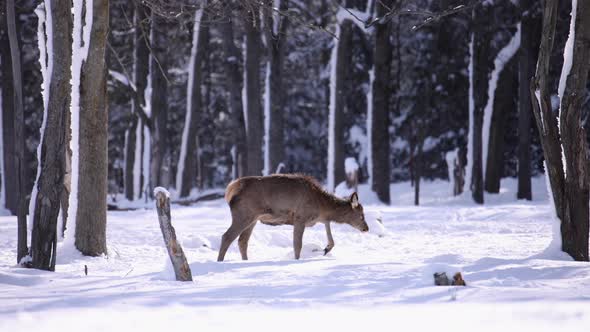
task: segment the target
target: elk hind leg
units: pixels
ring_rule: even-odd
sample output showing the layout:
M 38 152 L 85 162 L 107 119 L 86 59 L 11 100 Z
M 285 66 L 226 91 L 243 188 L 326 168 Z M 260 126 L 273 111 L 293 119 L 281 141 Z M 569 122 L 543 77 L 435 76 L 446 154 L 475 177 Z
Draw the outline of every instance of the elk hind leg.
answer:
M 242 260 L 248 260 L 247 254 L 248 242 L 253 230 L 255 225 L 256 225 L 256 221 L 253 221 L 251 225 L 246 228 L 240 235 L 238 241 L 239 248 L 242 258 Z
M 326 222 L 325 225 L 326 232 L 328 241 L 328 244 L 324 250 L 324 255 L 327 255 L 333 248 L 335 244 L 333 239 L 330 224 L 330 222 Z

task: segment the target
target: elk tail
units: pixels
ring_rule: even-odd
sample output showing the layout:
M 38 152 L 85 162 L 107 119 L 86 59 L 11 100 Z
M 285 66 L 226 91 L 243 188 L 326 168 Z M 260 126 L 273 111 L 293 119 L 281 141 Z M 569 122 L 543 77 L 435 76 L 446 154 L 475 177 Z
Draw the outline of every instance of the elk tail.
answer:
M 232 200 L 238 193 L 241 186 L 241 181 L 238 181 L 241 179 L 237 179 L 231 182 L 230 182 L 226 188 L 225 195 L 225 199 L 227 203 L 230 203 Z

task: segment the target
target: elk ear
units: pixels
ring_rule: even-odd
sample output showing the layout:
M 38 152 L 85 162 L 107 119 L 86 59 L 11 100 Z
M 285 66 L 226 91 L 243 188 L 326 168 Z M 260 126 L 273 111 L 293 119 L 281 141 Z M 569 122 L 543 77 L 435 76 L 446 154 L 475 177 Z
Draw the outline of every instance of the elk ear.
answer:
M 358 197 L 357 193 L 355 191 L 350 197 L 350 201 L 352 208 L 357 208 L 359 206 Z

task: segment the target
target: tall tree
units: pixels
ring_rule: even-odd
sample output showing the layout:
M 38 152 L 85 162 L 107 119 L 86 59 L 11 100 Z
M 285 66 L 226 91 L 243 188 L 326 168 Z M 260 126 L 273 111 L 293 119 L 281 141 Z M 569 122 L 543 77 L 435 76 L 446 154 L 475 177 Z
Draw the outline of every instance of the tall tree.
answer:
M 288 11 L 289 1 L 287 0 L 278 1 L 278 13 L 274 10 L 268 8 L 275 8 L 274 1 L 268 0 L 266 9 L 263 12 L 268 53 L 268 57 L 266 69 L 264 111 L 264 124 L 265 131 L 264 138 L 265 142 L 264 159 L 264 169 L 263 173 L 266 175 L 270 174 L 276 170 L 280 163 L 284 162 L 284 116 L 285 96 L 283 84 L 284 80 L 283 77 L 287 38 L 286 32 L 289 25 L 288 15 L 280 15 Z
M 3 195 L 10 189 L 14 194 L 8 201 L 12 210 L 16 213 L 18 222 L 17 262 L 28 254 L 27 238 L 25 179 L 26 175 L 25 154 L 23 91 L 21 60 L 21 55 L 17 30 L 17 19 L 14 0 L 7 0 L 5 10 L 6 35 L 10 52 L 2 51 L 2 61 L 6 61 L 6 65 L 2 64 L 4 77 L 5 74 L 8 82 L 12 83 L 12 88 L 6 88 L 7 92 L 12 92 L 12 96 L 4 95 L 7 100 L 6 107 L 6 117 L 2 114 L 2 124 L 6 123 L 12 128 L 2 135 L 9 141 L 2 141 L 7 150 L 3 157 L 10 158 L 3 161 L 7 172 L 3 175 L 6 182 L 3 186 L 6 191 Z M 14 177 L 7 180 L 7 176 Z M 5 26 L 0 21 L 0 26 Z M 10 63 L 10 70 L 7 69 Z M 11 161 L 11 165 L 6 164 Z
M 2 162 L 1 169 L 0 208 L 5 208 L 15 215 L 17 214 L 17 203 L 16 196 L 6 194 L 16 192 L 16 182 L 17 180 L 15 167 L 16 153 L 14 138 L 14 102 L 11 53 L 10 42 L 8 36 L 7 15 L 6 6 L 4 2 L 0 7 L 0 109 L 2 118 L 0 120 L 2 124 L 0 142 L 1 143 L 2 155 L 0 159 Z
M 486 162 L 484 183 L 486 192 L 491 193 L 499 193 L 501 180 L 504 168 L 504 146 L 508 114 L 517 109 L 517 102 L 514 92 L 518 89 L 517 72 L 516 68 L 517 58 L 513 56 L 506 65 L 506 69 L 501 72 L 498 79 L 498 86 L 495 95 L 487 98 L 494 98 L 493 108 L 494 108 L 491 120 L 490 127 Z
M 169 180 L 163 177 L 164 160 L 169 152 L 169 137 L 167 129 L 168 107 L 168 80 L 167 76 L 168 64 L 167 56 L 168 24 L 167 20 L 152 10 L 151 42 L 150 85 L 149 89 L 151 98 L 147 102 L 151 103 L 149 116 L 151 120 L 150 145 L 151 154 L 150 167 L 150 187 L 156 187 L 165 185 L 164 181 Z
M 563 66 L 558 91 L 560 102 L 559 114 L 556 118 L 551 105 L 551 94 L 549 88 L 549 69 L 556 27 L 558 0 L 546 0 L 544 4 L 541 40 L 535 77 L 531 90 L 533 110 L 545 157 L 546 171 L 549 181 L 556 214 L 560 222 L 560 236 L 553 238 L 560 242 L 561 249 L 576 260 L 588 262 L 589 219 L 588 145 L 585 130 L 581 121 L 582 102 L 585 94 L 590 62 L 590 1 L 572 1 L 572 14 L 569 37 L 565 45 Z
M 262 141 L 263 126 L 262 117 L 261 91 L 260 87 L 261 39 L 260 21 L 261 13 L 260 5 L 254 3 L 245 7 L 245 35 L 244 70 L 244 89 L 243 104 L 246 127 L 247 157 L 247 175 L 261 175 L 263 168 Z
M 345 179 L 344 158 L 344 116 L 346 105 L 346 82 L 350 69 L 352 58 L 352 45 L 353 22 L 351 17 L 342 15 L 350 5 L 349 1 L 344 1 L 343 8 L 338 11 L 334 35 L 335 35 L 330 61 L 330 86 L 328 140 L 327 183 L 327 189 L 332 192 L 337 185 Z
M 378 22 L 375 27 L 375 47 L 373 55 L 374 71 L 374 80 L 372 86 L 372 110 L 371 143 L 372 166 L 371 175 L 371 187 L 381 202 L 388 204 L 390 203 L 390 137 L 389 131 L 390 121 L 390 97 L 393 91 L 391 84 L 392 79 L 391 74 L 391 67 L 393 48 L 390 38 L 392 28 L 390 19 L 383 22 Z M 375 4 L 376 8 L 377 17 L 383 17 L 396 2 L 393 0 L 388 1 L 380 1 Z
M 64 0 L 45 0 L 45 17 L 38 18 L 41 31 L 40 36 L 46 36 L 46 40 L 40 39 L 41 63 L 44 79 L 44 122 L 38 152 L 39 168 L 31 199 L 29 214 L 33 221 L 30 253 L 33 267 L 53 271 L 55 267 L 57 236 L 56 230 L 57 220 L 60 208 L 60 196 L 63 189 L 63 183 L 65 163 L 65 151 L 67 144 L 65 123 L 66 115 L 69 110 L 70 102 L 71 54 L 72 46 L 70 42 L 71 30 L 71 2 Z
M 107 253 L 106 240 L 106 208 L 108 162 L 107 149 L 108 136 L 107 129 L 108 114 L 106 104 L 106 80 L 105 49 L 107 40 L 109 16 L 108 9 L 108 0 L 76 0 L 73 7 L 74 19 L 72 74 L 72 105 L 71 109 L 72 133 L 72 187 L 70 198 L 68 217 L 71 223 L 69 236 L 75 236 L 75 247 L 85 255 L 96 256 Z
M 195 183 L 196 171 L 198 168 L 198 147 L 199 143 L 198 132 L 198 124 L 201 116 L 203 105 L 201 93 L 201 85 L 203 81 L 202 75 L 203 75 L 202 67 L 208 50 L 209 41 L 208 12 L 201 8 L 195 12 L 192 45 L 189 66 L 189 76 L 187 84 L 187 104 L 185 122 L 183 131 L 176 178 L 176 188 L 181 198 L 189 195 L 191 189 Z
M 489 38 L 486 27 L 489 23 L 487 18 L 489 14 L 489 4 L 481 4 L 474 7 L 472 13 L 472 21 L 471 28 L 472 32 L 470 46 L 470 63 L 469 68 L 470 82 L 469 105 L 470 110 L 467 165 L 467 170 L 466 183 L 470 183 L 470 187 L 474 201 L 482 205 L 484 201 L 483 191 L 484 187 L 483 176 L 483 166 L 482 153 L 483 143 L 481 134 L 482 130 L 484 110 L 487 98 L 488 71 L 487 58 L 489 50 Z
M 133 77 L 132 77 L 135 88 L 135 92 L 132 101 L 132 120 L 126 132 L 125 141 L 125 152 L 124 181 L 125 195 L 128 200 L 135 200 L 141 197 L 145 185 L 148 181 L 149 173 L 145 173 L 143 163 L 146 162 L 143 149 L 148 149 L 144 143 L 147 140 L 144 134 L 149 131 L 151 123 L 144 110 L 147 108 L 146 99 L 146 91 L 148 78 L 150 55 L 148 46 L 150 35 L 150 15 L 149 8 L 137 2 L 134 2 L 134 24 Z
M 235 44 L 234 38 L 233 17 L 233 1 L 228 1 L 224 6 L 224 16 L 220 25 L 225 59 L 224 60 L 226 86 L 228 91 L 228 108 L 232 119 L 233 135 L 232 162 L 232 178 L 242 177 L 248 173 L 247 164 L 246 136 L 245 127 L 244 111 L 241 92 L 243 83 L 242 75 L 240 75 L 239 51 Z
M 517 199 L 532 200 L 531 179 L 531 142 L 532 108 L 530 91 L 530 87 L 532 78 L 535 74 L 535 66 L 538 52 L 540 23 L 538 14 L 541 2 L 533 0 L 523 0 L 519 1 L 521 17 L 521 44 L 518 56 L 518 78 L 519 82 L 518 93 L 518 183 Z

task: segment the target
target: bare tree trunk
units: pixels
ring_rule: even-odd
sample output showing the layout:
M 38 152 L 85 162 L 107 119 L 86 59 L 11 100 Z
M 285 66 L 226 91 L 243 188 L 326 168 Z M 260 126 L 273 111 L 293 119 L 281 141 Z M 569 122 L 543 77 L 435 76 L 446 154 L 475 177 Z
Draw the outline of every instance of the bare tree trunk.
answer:
M 518 90 L 519 94 L 518 133 L 519 140 L 518 151 L 518 185 L 517 198 L 530 200 L 532 199 L 531 180 L 531 158 L 530 154 L 531 142 L 531 114 L 532 116 L 531 103 L 532 99 L 530 93 L 531 80 L 534 75 L 538 43 L 538 20 L 535 15 L 537 6 L 539 6 L 539 2 L 532 0 L 523 0 L 520 2 L 521 10 L 521 44 L 518 57 L 519 61 L 519 86 Z
M 473 38 L 473 70 L 472 74 L 474 107 L 473 112 L 473 144 L 471 154 L 468 158 L 472 158 L 472 168 L 471 179 L 465 179 L 471 182 L 472 197 L 476 203 L 483 204 L 484 200 L 483 191 L 484 187 L 483 176 L 482 143 L 482 129 L 484 108 L 486 104 L 488 77 L 487 57 L 489 46 L 489 42 L 488 37 L 485 31 L 485 19 L 488 9 L 481 5 L 473 9 L 473 18 L 472 22 Z
M 246 95 L 247 105 L 243 105 L 247 113 L 246 121 L 247 151 L 247 165 L 248 175 L 261 175 L 263 168 L 262 143 L 263 124 L 262 119 L 262 111 L 260 81 L 260 54 L 261 50 L 260 10 L 259 6 L 251 6 L 253 12 L 249 11 L 245 13 L 246 49 L 244 63 Z
M 41 138 L 40 174 L 36 184 L 37 194 L 32 204 L 33 208 L 32 212 L 33 224 L 31 246 L 32 266 L 36 268 L 54 271 L 55 266 L 57 238 L 56 227 L 60 206 L 60 197 L 63 187 L 66 142 L 65 113 L 69 112 L 70 100 L 70 91 L 71 45 L 70 41 L 71 31 L 71 1 L 61 0 L 46 0 L 46 4 L 50 1 L 51 11 L 46 14 L 52 16 L 52 26 L 53 34 L 48 36 L 48 43 L 52 43 L 50 50 L 53 50 L 53 69 L 51 75 L 47 109 L 45 110 L 46 122 L 45 131 Z
M 150 183 L 151 187 L 155 187 L 163 185 L 164 180 L 163 175 L 164 160 L 168 151 L 168 134 L 166 126 L 167 125 L 168 107 L 167 97 L 168 93 L 167 68 L 167 38 L 168 22 L 154 13 L 152 13 L 152 24 L 151 29 L 152 33 L 151 48 L 151 80 L 151 116 L 152 123 L 151 132 L 151 150 L 150 173 Z
M 16 153 L 15 163 L 16 193 L 18 231 L 17 252 L 17 260 L 19 261 L 28 254 L 27 243 L 26 206 L 25 182 L 26 172 L 24 126 L 24 113 L 23 102 L 21 56 L 18 41 L 16 17 L 14 4 L 14 0 L 7 0 L 6 12 L 7 18 L 7 27 L 11 56 L 12 71 L 13 93 L 14 119 L 14 140 Z
M 390 41 L 391 27 L 391 22 L 388 20 L 384 23 L 377 24 L 375 28 L 376 32 L 375 49 L 373 56 L 375 76 L 373 87 L 373 100 L 372 143 L 373 168 L 371 189 L 377 194 L 380 201 L 390 205 L 390 138 L 389 131 L 390 119 L 389 115 L 390 109 L 390 97 L 393 92 L 391 86 L 391 67 L 393 47 Z M 394 1 L 385 1 L 376 3 L 378 17 L 383 15 L 393 6 Z
M 328 190 L 333 191 L 336 186 L 341 182 L 345 180 L 344 159 L 344 114 L 346 106 L 346 84 L 351 62 L 352 50 L 352 22 L 347 19 L 340 23 L 338 39 L 334 40 L 336 51 L 335 64 L 333 59 L 331 65 L 336 66 L 335 73 L 330 79 L 335 81 L 330 83 L 335 91 L 329 101 L 335 105 L 330 105 L 330 113 L 332 113 L 329 121 L 334 122 L 328 127 L 332 132 L 328 135 L 333 142 L 329 142 L 328 161 L 328 172 L 333 174 L 328 174 Z
M 235 151 L 235 157 L 233 161 L 236 172 L 233 177 L 240 177 L 247 174 L 247 159 L 246 142 L 245 123 L 241 93 L 243 81 L 240 71 L 239 62 L 240 56 L 234 41 L 233 20 L 231 7 L 226 5 L 226 11 L 221 25 L 221 29 L 225 59 L 225 69 L 226 85 L 228 90 L 229 100 L 228 104 L 231 117 L 233 121 L 234 135 L 233 139 Z
M 135 166 L 135 162 L 139 163 L 141 161 L 136 159 L 136 154 L 135 153 L 137 148 L 137 137 L 138 117 L 134 114 L 132 114 L 130 122 L 125 134 L 125 153 L 124 176 L 124 186 L 125 198 L 130 201 L 134 200 L 136 195 L 134 186 Z
M 284 104 L 283 71 L 286 43 L 286 33 L 289 23 L 288 16 L 277 15 L 273 18 L 274 12 L 266 9 L 264 12 L 266 36 L 268 47 L 269 71 L 268 96 L 269 110 L 267 110 L 269 118 L 268 121 L 270 128 L 268 128 L 268 153 L 265 168 L 269 174 L 276 170 L 280 163 L 284 162 Z M 278 10 L 282 13 L 287 12 L 288 8 L 288 1 L 280 1 Z
M 5 207 L 14 215 L 18 215 L 18 201 L 17 196 L 11 193 L 17 193 L 17 184 L 18 180 L 15 160 L 17 160 L 17 154 L 15 142 L 15 106 L 13 74 L 12 73 L 13 66 L 11 58 L 11 49 L 8 34 L 6 7 L 3 3 L 0 7 L 0 72 L 0 89 L 2 104 L 0 108 L 2 111 L 2 139 L 3 163 L 4 174 L 2 174 L 2 194 L 5 199 Z M 15 3 L 12 3 L 13 8 Z
M 126 136 L 127 142 L 125 156 L 125 195 L 128 200 L 132 200 L 141 197 L 143 185 L 141 179 L 143 178 L 147 180 L 150 174 L 142 174 L 143 152 L 143 134 L 144 126 L 150 126 L 144 119 L 139 120 L 143 111 L 146 106 L 145 93 L 148 77 L 150 56 L 148 46 L 150 36 L 149 9 L 139 3 L 135 3 L 134 19 L 135 27 L 134 68 L 134 72 L 133 76 L 136 89 L 136 93 L 132 101 L 132 112 L 134 117 L 127 131 Z M 137 169 L 140 174 L 134 174 Z M 135 167 L 137 162 L 140 167 Z M 136 153 L 138 149 L 140 153 Z
M 105 49 L 108 35 L 109 9 L 108 0 L 93 0 L 85 3 L 93 6 L 92 17 L 91 35 L 89 43 L 88 56 L 82 68 L 80 87 L 79 142 L 79 151 L 78 192 L 75 220 L 76 224 L 75 245 L 84 255 L 95 256 L 107 253 L 106 238 L 106 211 L 108 156 L 107 152 L 108 136 L 107 128 L 108 120 L 106 85 L 106 78 Z
M 589 261 L 589 202 L 590 196 L 588 162 L 588 146 L 586 132 L 581 121 L 582 105 L 585 93 L 587 93 L 586 85 L 590 66 L 590 3 L 586 1 L 577 1 L 577 15 L 575 21 L 575 36 L 573 48 L 572 63 L 571 69 L 567 78 L 564 94 L 561 102 L 559 130 L 562 140 L 563 152 L 565 159 L 565 179 L 563 217 L 561 228 L 563 250 L 577 260 Z
M 420 186 L 422 171 L 422 161 L 423 145 L 424 137 L 419 138 L 418 148 L 416 152 L 416 155 L 414 159 L 415 171 L 415 177 L 414 181 L 415 183 L 415 187 L 414 204 L 419 207 L 420 201 Z
M 581 101 L 586 89 L 587 77 L 590 64 L 587 60 L 590 56 L 590 3 L 583 1 L 577 2 L 577 14 L 575 20 L 575 35 L 571 58 L 571 69 L 567 73 L 563 95 L 561 99 L 559 128 L 557 119 L 552 111 L 548 81 L 550 60 L 554 39 L 558 4 L 558 0 L 546 0 L 543 15 L 543 29 L 535 78 L 531 88 L 534 114 L 543 147 L 547 170 L 557 216 L 561 223 L 562 250 L 578 261 L 588 261 L 589 201 L 588 172 L 588 149 L 585 131 L 581 124 Z M 562 149 L 564 163 L 562 163 Z
M 488 143 L 488 151 L 486 163 L 485 182 L 485 191 L 489 193 L 499 193 L 504 164 L 504 141 L 507 115 L 517 107 L 513 92 L 518 89 L 517 82 L 517 71 L 515 70 L 516 60 L 514 56 L 506 65 L 504 70 L 502 71 L 498 80 L 497 91 L 495 95 L 494 108 L 491 121 L 489 138 Z
M 195 19 L 193 33 L 198 35 L 193 36 L 193 48 L 191 56 L 190 69 L 193 73 L 189 77 L 193 81 L 188 83 L 187 104 L 187 114 L 188 120 L 184 124 L 189 126 L 184 129 L 181 150 L 178 165 L 178 170 L 176 188 L 182 198 L 189 195 L 190 191 L 195 184 L 197 167 L 200 167 L 198 157 L 198 128 L 199 118 L 203 111 L 203 105 L 201 92 L 202 78 L 203 73 L 202 68 L 208 49 L 209 39 L 208 14 L 202 10 L 197 13 L 198 19 Z

